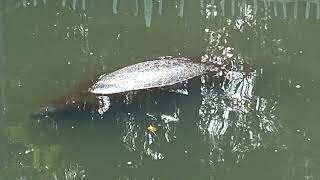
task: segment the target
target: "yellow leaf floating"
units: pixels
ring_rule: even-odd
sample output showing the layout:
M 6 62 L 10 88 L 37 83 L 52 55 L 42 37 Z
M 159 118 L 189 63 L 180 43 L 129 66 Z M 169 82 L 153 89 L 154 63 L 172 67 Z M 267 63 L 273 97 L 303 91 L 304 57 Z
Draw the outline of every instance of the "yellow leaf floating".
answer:
M 154 133 L 158 130 L 157 129 L 155 126 L 151 125 L 149 125 L 149 127 L 147 129 L 149 132 Z

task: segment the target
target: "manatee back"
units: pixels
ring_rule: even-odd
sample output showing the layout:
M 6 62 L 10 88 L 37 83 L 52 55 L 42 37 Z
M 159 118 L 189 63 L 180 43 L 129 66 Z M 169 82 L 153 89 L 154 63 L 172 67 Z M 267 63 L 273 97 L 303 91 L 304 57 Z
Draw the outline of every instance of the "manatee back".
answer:
M 207 71 L 211 66 L 203 63 L 190 61 L 189 59 L 183 58 L 174 58 L 172 59 L 160 59 L 143 62 L 128 66 L 115 71 L 109 74 L 105 74 L 100 76 L 97 81 L 89 90 L 91 93 L 95 94 L 106 95 L 138 90 L 166 86 L 175 84 L 192 78 L 201 75 Z

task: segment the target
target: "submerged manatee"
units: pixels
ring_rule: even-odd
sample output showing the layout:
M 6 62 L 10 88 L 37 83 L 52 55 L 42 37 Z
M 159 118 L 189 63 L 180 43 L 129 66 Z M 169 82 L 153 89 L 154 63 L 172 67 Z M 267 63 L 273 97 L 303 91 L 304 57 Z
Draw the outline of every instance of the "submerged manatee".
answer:
M 207 72 L 215 72 L 221 68 L 217 65 L 212 63 L 195 62 L 185 58 L 166 58 L 162 59 L 151 60 L 131 65 L 117 70 L 108 74 L 101 75 L 98 79 L 93 81 L 83 88 L 68 94 L 51 102 L 43 108 L 39 112 L 32 115 L 34 117 L 55 115 L 56 114 L 61 114 L 72 112 L 98 112 L 100 115 L 107 111 L 112 103 L 110 102 L 110 98 L 116 99 L 117 96 L 132 92 L 141 92 L 144 90 L 160 88 L 174 85 L 181 83 L 198 76 L 202 75 Z

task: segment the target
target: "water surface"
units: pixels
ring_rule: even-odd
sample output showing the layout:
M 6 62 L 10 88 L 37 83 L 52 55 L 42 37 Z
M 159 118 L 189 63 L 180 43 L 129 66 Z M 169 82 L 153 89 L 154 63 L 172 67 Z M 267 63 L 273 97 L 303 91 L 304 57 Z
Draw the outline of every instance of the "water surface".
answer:
M 316 18 L 315 5 L 312 4 L 309 18 L 304 17 L 306 4 L 299 4 L 297 20 L 292 12 L 293 4 L 289 4 L 287 19 L 281 13 L 276 17 L 271 3 L 267 13 L 261 7 L 256 14 L 250 1 L 234 12 L 230 9 L 221 10 L 219 2 L 212 4 L 204 0 L 201 7 L 198 1 L 185 1 L 183 7 L 180 1 L 163 1 L 162 7 L 157 1 L 138 1 L 139 5 L 130 1 L 100 1 L 92 1 L 83 9 L 79 0 L 75 9 L 69 0 L 64 8 L 60 2 L 48 1 L 45 5 L 40 0 L 35 7 L 31 2 L 17 7 L 8 2 L 5 12 L 1 14 L 0 47 L 1 59 L 1 103 L 4 107 L 4 115 L 0 123 L 0 179 L 40 180 L 63 179 L 88 179 L 92 180 L 107 179 L 241 179 L 320 179 L 320 135 L 318 131 L 320 75 L 319 66 L 319 22 Z M 29 114 L 53 99 L 63 95 L 78 84 L 99 74 L 106 73 L 137 62 L 168 55 L 189 57 L 195 60 L 212 61 L 232 64 L 227 73 L 217 77 L 204 76 L 196 79 L 188 95 L 176 93 L 162 93 L 156 97 L 145 97 L 137 103 L 127 108 L 116 109 L 102 118 L 85 114 L 66 117 L 60 120 L 45 119 L 35 120 L 30 118 Z

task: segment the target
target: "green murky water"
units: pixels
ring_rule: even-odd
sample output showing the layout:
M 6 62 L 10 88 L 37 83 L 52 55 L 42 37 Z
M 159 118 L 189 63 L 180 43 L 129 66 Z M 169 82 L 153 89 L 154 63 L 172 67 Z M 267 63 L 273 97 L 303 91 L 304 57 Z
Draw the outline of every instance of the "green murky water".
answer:
M 53 0 L 44 5 L 39 1 L 36 7 L 28 3 L 26 7 L 12 8 L 1 14 L 1 47 L 1 103 L 4 107 L 4 113 L 0 122 L 0 179 L 13 180 L 63 180 L 86 179 L 90 180 L 111 179 L 166 179 L 286 179 L 320 179 L 320 145 L 319 120 L 320 94 L 319 48 L 320 42 L 320 22 L 310 15 L 309 19 L 302 18 L 294 19 L 290 13 L 286 19 L 267 15 L 259 9 L 258 15 L 252 16 L 252 7 L 250 3 L 242 11 L 244 16 L 231 16 L 231 10 L 226 9 L 225 16 L 221 16 L 222 11 L 211 7 L 209 2 L 204 1 L 202 8 L 197 1 L 185 1 L 183 15 L 178 1 L 164 1 L 160 16 L 158 2 L 154 0 L 152 11 L 143 5 L 143 1 L 138 1 L 140 6 L 136 7 L 134 2 L 121 0 L 113 10 L 114 1 L 90 1 L 85 11 L 73 10 L 68 2 L 64 8 Z M 165 94 L 151 100 L 147 97 L 134 108 L 118 109 L 102 117 L 92 117 L 88 114 L 68 117 L 61 120 L 44 119 L 36 120 L 29 118 L 29 114 L 51 100 L 64 94 L 81 82 L 98 74 L 109 72 L 121 67 L 145 60 L 167 55 L 176 56 L 186 56 L 205 61 L 213 60 L 232 63 L 232 69 L 222 76 L 207 82 L 204 76 L 188 95 Z M 147 21 L 152 13 L 150 28 Z M 299 15 L 304 13 L 300 7 Z

